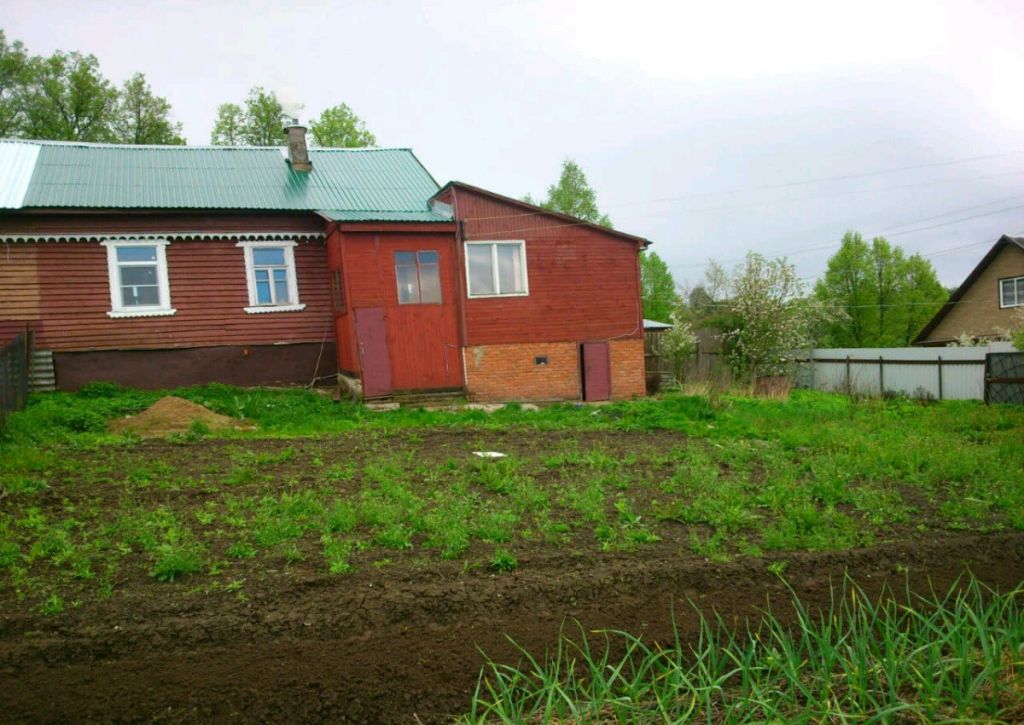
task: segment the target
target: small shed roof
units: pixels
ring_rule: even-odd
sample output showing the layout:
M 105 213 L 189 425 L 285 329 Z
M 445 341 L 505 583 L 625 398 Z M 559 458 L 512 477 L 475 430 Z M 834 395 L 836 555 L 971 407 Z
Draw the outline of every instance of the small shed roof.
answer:
M 643 320 L 643 327 L 645 331 L 661 331 L 674 328 L 672 324 L 646 319 Z

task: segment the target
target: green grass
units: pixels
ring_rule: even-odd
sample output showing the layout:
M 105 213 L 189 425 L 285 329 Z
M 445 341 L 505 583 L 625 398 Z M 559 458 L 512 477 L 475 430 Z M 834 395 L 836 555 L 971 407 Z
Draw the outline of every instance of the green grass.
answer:
M 1024 408 L 952 402 L 924 405 L 905 400 L 852 400 L 835 395 L 797 390 L 789 401 L 731 398 L 716 400 L 676 395 L 597 407 L 561 404 L 533 412 L 509 405 L 495 412 L 398 410 L 379 414 L 308 391 L 254 390 L 212 385 L 172 391 L 222 413 L 245 417 L 259 428 L 216 435 L 200 429 L 163 444 L 106 432 L 107 421 L 145 408 L 164 393 L 136 391 L 98 383 L 79 392 L 32 396 L 27 410 L 10 416 L 0 439 L 0 589 L 40 607 L 52 594 L 70 602 L 117 592 L 134 572 L 156 581 L 214 586 L 300 565 L 339 576 L 378 560 L 426 556 L 487 567 L 501 550 L 516 560 L 525 548 L 559 547 L 596 553 L 637 551 L 657 545 L 718 561 L 742 555 L 774 557 L 778 551 L 840 549 L 907 537 L 920 532 L 1024 530 Z M 506 459 L 480 460 L 470 452 L 496 446 L 497 436 L 510 436 Z M 429 437 L 448 432 L 451 448 L 439 451 Z
M 963 590 L 955 586 L 945 596 L 888 598 L 875 602 L 848 580 L 833 596 L 828 611 L 812 613 L 793 596 L 793 616 L 785 622 L 769 613 L 756 624 L 740 628 L 695 610 L 699 635 L 688 640 L 678 634 L 667 646 L 657 646 L 625 632 L 580 633 L 576 638 L 561 636 L 553 653 L 539 658 L 524 651 L 517 667 L 491 663 L 482 670 L 469 712 L 460 721 L 466 723 L 579 722 L 707 722 L 724 723 L 785 722 L 1020 722 L 1024 715 L 1024 591 L 996 595 L 972 579 Z

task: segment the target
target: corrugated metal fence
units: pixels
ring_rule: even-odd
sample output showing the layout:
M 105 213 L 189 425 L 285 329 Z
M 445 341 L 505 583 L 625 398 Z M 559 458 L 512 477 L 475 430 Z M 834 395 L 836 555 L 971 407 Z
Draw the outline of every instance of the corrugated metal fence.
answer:
M 30 344 L 27 332 L 18 335 L 11 341 L 0 346 L 0 428 L 3 427 L 7 414 L 23 408 L 27 400 L 28 388 Z
M 1009 342 L 996 342 L 984 347 L 952 348 L 945 347 L 812 349 L 799 367 L 796 382 L 798 386 L 827 391 L 878 396 L 883 393 L 901 393 L 911 397 L 929 397 L 941 400 L 985 400 L 985 363 L 987 354 L 995 352 L 1014 352 Z

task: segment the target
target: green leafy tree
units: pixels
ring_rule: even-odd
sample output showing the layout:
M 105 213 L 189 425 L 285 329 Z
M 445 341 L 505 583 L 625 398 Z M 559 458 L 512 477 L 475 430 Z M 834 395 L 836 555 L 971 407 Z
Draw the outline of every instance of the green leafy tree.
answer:
M 612 224 L 608 216 L 600 213 L 596 201 L 596 194 L 587 181 L 586 177 L 579 165 L 571 159 L 566 159 L 563 163 L 561 174 L 558 183 L 549 187 L 547 199 L 539 204 L 528 194 L 523 198 L 524 202 L 610 228 Z
M 1014 325 L 1009 331 L 1009 340 L 1018 351 L 1024 352 L 1024 308 L 1021 308 L 1016 311 Z
M 372 146 L 376 144 L 376 140 L 373 134 L 366 128 L 365 124 L 345 103 L 324 110 L 317 120 L 310 123 L 310 132 L 312 141 L 315 145 L 328 148 L 352 148 Z
M 274 93 L 257 86 L 251 89 L 242 107 L 232 103 L 225 103 L 218 107 L 218 114 L 211 136 L 211 143 L 215 145 L 274 146 L 284 144 L 284 129 L 285 118 L 282 106 Z
M 29 63 L 29 78 L 22 101 L 24 120 L 21 131 L 25 137 L 44 139 L 99 142 L 116 140 L 113 128 L 118 106 L 118 90 L 100 74 L 98 60 L 92 55 L 83 55 L 77 52 L 66 53 L 59 51 L 48 58 L 33 58 Z
M 858 233 L 848 232 L 843 238 L 840 248 L 830 259 L 824 277 L 815 285 L 815 298 L 837 311 L 824 334 L 824 344 L 835 347 L 866 347 L 903 346 L 909 344 L 947 298 L 947 292 L 940 284 L 930 263 L 919 255 L 906 256 L 903 250 L 880 237 L 867 244 Z
M 225 103 L 218 106 L 217 117 L 211 136 L 211 143 L 215 145 L 236 146 L 244 145 L 243 135 L 244 113 L 241 107 L 233 103 Z
M 20 136 L 24 122 L 23 106 L 24 95 L 29 77 L 29 57 L 23 44 L 19 41 L 8 42 L 4 33 L 0 29 L 0 137 L 13 137 Z
M 120 93 L 114 127 L 115 138 L 119 143 L 132 144 L 184 145 L 185 141 L 182 135 L 182 126 L 170 119 L 171 106 L 165 98 L 155 96 L 142 73 L 135 73 L 123 86 Z
M 664 322 L 670 320 L 680 302 L 674 279 L 666 263 L 654 251 L 644 251 L 640 256 L 641 291 L 644 317 L 654 320 Z

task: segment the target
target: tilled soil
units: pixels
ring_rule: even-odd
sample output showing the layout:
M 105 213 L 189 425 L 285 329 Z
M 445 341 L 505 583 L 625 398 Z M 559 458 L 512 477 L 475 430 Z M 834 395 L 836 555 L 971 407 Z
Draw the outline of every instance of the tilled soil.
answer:
M 549 549 L 526 550 L 513 573 L 494 574 L 448 562 L 403 561 L 383 569 L 368 568 L 340 578 L 312 573 L 284 576 L 268 572 L 246 601 L 234 596 L 161 596 L 159 584 L 142 583 L 122 596 L 80 607 L 61 619 L 0 613 L 0 711 L 5 721 L 229 721 L 446 722 L 466 708 L 486 656 L 509 663 L 518 659 L 509 638 L 535 654 L 554 643 L 562 625 L 620 629 L 665 642 L 672 637 L 672 612 L 682 637 L 694 636 L 696 620 L 689 602 L 736 622 L 770 605 L 784 618 L 789 594 L 768 564 L 785 561 L 784 579 L 809 607 L 825 606 L 846 573 L 872 596 L 884 589 L 945 590 L 968 569 L 991 586 L 1008 590 L 1024 580 L 1024 533 L 924 537 L 852 551 L 792 554 L 722 563 L 706 562 L 665 543 L 630 554 L 554 553 Z

